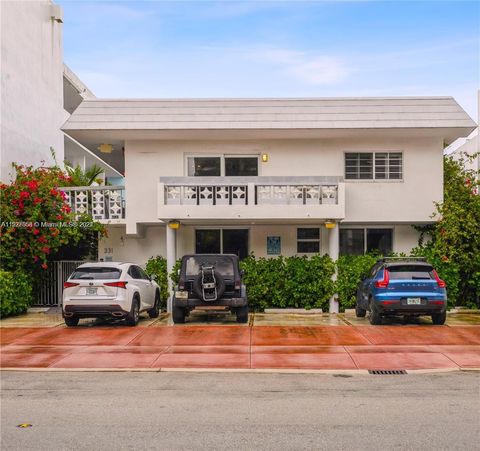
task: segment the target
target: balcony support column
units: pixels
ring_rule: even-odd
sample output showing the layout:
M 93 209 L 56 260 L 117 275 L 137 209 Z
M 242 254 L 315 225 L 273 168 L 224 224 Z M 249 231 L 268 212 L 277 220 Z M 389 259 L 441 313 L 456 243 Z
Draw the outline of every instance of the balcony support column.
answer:
M 176 229 L 173 225 L 175 223 L 168 223 L 166 229 L 166 251 L 167 267 L 167 271 L 168 275 L 170 275 L 174 267 L 176 260 Z M 172 312 L 172 303 L 173 287 L 173 283 L 168 276 L 168 285 L 169 297 L 167 303 L 167 312 L 170 313 Z
M 328 236 L 328 244 L 329 242 L 328 252 L 329 256 L 336 262 L 339 256 L 339 226 L 337 222 L 327 222 Z M 334 294 L 330 299 L 329 304 L 329 313 L 339 313 L 339 308 L 338 295 Z M 336 281 L 337 277 L 337 272 L 335 268 L 335 272 L 332 277 L 332 280 Z

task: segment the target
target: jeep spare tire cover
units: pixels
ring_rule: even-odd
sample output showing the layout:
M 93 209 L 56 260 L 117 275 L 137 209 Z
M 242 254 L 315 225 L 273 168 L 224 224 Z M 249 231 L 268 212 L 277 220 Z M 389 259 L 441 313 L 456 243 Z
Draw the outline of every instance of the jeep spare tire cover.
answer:
M 225 290 L 225 282 L 222 276 L 216 271 L 214 271 L 214 275 L 215 279 L 217 294 L 217 299 L 221 298 Z M 196 277 L 193 282 L 193 288 L 198 297 L 203 300 L 202 276 L 201 271 Z

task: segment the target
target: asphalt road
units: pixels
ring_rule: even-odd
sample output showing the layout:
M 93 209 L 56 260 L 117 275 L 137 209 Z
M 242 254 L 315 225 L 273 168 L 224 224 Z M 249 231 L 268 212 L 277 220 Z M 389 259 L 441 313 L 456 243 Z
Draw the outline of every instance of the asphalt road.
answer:
M 196 449 L 287 450 L 291 449 L 398 450 L 477 450 L 480 442 L 480 372 L 390 376 L 356 375 L 349 377 L 319 374 L 252 374 L 230 373 L 156 373 L 2 372 L 1 377 L 1 450 L 47 450 Z M 17 428 L 19 423 L 31 423 L 31 428 Z

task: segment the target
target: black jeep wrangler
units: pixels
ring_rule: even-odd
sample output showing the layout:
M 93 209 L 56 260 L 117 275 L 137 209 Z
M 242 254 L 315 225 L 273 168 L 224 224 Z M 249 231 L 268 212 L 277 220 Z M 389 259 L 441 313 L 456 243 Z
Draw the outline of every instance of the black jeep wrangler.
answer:
M 184 323 L 186 317 L 195 308 L 207 308 L 213 310 L 217 307 L 223 310 L 228 309 L 236 314 L 237 323 L 248 323 L 248 304 L 245 285 L 242 284 L 242 273 L 239 267 L 239 261 L 237 255 L 221 254 L 195 254 L 183 256 L 179 273 L 179 282 L 174 291 L 172 306 L 173 323 Z

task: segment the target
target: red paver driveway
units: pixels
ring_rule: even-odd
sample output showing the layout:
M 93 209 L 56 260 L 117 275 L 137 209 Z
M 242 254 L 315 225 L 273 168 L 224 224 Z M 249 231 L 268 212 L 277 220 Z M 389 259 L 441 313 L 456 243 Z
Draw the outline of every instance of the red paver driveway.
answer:
M 1 368 L 168 368 L 335 369 L 341 370 L 364 369 L 407 369 L 480 368 L 480 326 L 440 326 L 408 325 L 404 327 L 392 326 L 349 326 L 337 325 L 315 326 L 207 326 L 194 325 L 183 327 L 168 326 L 147 328 L 105 327 L 94 327 L 79 329 L 57 328 L 0 328 Z

